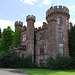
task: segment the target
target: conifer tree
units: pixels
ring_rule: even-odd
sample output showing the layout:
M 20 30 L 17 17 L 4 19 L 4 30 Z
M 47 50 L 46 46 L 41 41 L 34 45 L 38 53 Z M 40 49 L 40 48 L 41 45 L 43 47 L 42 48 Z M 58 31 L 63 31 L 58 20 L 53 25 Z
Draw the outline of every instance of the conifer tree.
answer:
M 9 25 L 6 30 L 5 28 L 2 33 L 1 44 L 1 50 L 4 51 L 8 51 L 9 50 L 9 46 L 13 45 L 12 44 L 13 36 L 14 33 L 10 27 Z
M 71 57 L 75 57 L 75 26 L 72 26 L 70 30 L 69 31 L 69 52 Z

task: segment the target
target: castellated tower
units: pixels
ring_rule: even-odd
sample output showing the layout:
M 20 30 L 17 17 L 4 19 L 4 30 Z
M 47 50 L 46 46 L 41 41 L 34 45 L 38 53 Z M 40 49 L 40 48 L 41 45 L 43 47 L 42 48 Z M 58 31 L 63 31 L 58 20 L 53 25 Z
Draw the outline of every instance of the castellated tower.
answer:
M 23 26 L 23 22 L 19 21 L 16 21 L 15 24 L 15 26 L 21 30 L 22 26 Z
M 58 6 L 60 7 L 55 6 L 53 7 L 51 7 L 51 8 L 47 10 L 46 15 L 46 19 L 48 23 L 48 42 L 49 40 L 48 46 L 49 44 L 48 48 L 49 52 L 49 56 L 52 56 L 54 58 L 59 55 L 62 56 L 69 56 L 68 41 L 68 31 L 69 19 L 70 15 L 69 17 L 69 12 L 68 8 L 67 8 L 64 6 Z
M 32 57 L 32 61 L 34 64 L 34 28 L 35 16 L 31 15 L 28 15 L 26 18 L 27 24 L 27 28 L 28 38 L 29 46 L 28 50 L 30 51 L 28 51 L 30 55 L 31 53 Z

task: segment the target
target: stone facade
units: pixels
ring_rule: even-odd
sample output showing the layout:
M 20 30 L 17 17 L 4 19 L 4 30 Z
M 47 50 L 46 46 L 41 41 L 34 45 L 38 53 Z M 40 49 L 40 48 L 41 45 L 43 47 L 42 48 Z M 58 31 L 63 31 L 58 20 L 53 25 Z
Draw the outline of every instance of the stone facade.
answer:
M 46 17 L 47 23 L 43 22 L 43 26 L 38 28 L 35 28 L 34 26 L 35 20 L 35 16 L 31 15 L 32 16 L 28 15 L 26 18 L 27 23 L 27 27 L 22 25 L 24 24 L 20 21 L 18 21 L 20 22 L 16 21 L 15 24 L 17 27 L 18 28 L 21 30 L 21 45 L 26 47 L 26 48 L 22 50 L 20 49 L 13 49 L 18 52 L 18 51 L 22 52 L 20 53 L 26 55 L 31 55 L 32 57 L 32 61 L 34 64 L 34 53 L 35 55 L 35 64 L 39 67 L 44 66 L 46 64 L 45 60 L 49 57 L 53 57 L 55 60 L 56 56 L 60 55 L 61 56 L 69 56 L 68 40 L 68 36 L 69 24 L 69 17 L 70 17 L 68 8 L 64 6 L 54 6 L 47 10 L 46 15 Z M 34 33 L 35 35 L 37 37 L 34 37 Z M 36 43 L 34 46 L 35 41 Z

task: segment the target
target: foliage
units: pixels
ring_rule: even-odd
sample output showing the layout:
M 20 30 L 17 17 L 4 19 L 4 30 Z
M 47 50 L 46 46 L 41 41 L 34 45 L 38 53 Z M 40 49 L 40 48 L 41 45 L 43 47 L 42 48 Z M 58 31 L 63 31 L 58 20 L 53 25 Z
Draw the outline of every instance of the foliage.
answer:
M 75 69 L 75 59 L 70 57 L 57 57 L 56 59 L 50 58 L 47 59 L 47 64 L 48 68 L 53 69 Z
M 15 27 L 15 31 L 13 41 L 12 45 L 15 46 L 19 45 L 21 41 L 21 32 L 19 28 L 17 28 L 16 24 Z
M 72 26 L 70 30 L 69 31 L 69 52 L 71 57 L 75 57 L 75 26 Z
M 9 46 L 13 45 L 12 44 L 13 36 L 14 33 L 11 29 L 9 25 L 6 30 L 5 28 L 2 33 L 1 44 L 1 50 L 4 51 L 8 51 L 9 50 Z
M 33 65 L 31 61 L 32 61 L 30 56 L 27 56 L 23 58 L 24 57 L 19 57 L 21 56 L 17 53 L 12 51 L 6 52 L 1 51 L 0 54 L 0 67 L 9 68 L 24 68 L 33 67 Z

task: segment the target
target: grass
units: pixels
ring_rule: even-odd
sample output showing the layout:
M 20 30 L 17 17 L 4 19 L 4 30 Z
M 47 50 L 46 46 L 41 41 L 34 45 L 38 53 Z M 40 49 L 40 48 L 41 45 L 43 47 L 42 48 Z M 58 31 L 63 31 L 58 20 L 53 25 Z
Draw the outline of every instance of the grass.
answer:
M 27 70 L 23 72 L 30 75 L 75 75 L 75 70 L 56 70 L 44 69 L 32 68 L 30 69 L 24 69 L 22 70 Z

